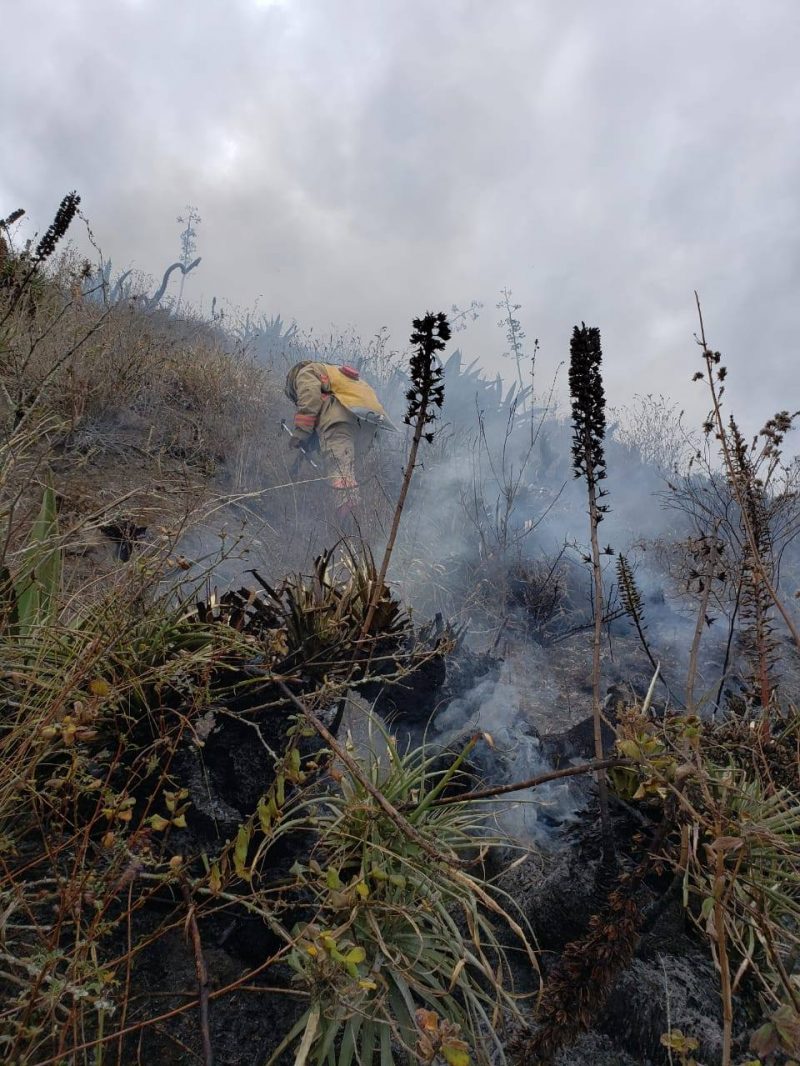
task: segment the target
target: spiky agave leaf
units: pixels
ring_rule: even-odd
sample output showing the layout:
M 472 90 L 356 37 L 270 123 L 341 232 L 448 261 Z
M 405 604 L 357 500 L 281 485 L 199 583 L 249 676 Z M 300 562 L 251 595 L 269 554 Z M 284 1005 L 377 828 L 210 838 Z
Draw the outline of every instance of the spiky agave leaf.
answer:
M 46 623 L 52 616 L 56 606 L 61 574 L 61 550 L 56 542 L 58 535 L 57 508 L 55 491 L 49 482 L 45 487 L 39 512 L 31 530 L 24 556 L 22 571 L 17 580 L 16 591 L 16 610 L 19 635 L 25 637 L 34 626 Z
M 293 968 L 312 996 L 309 1013 L 318 1005 L 321 1020 L 307 1061 L 345 1066 L 357 1060 L 363 1066 L 395 1066 L 411 1057 L 420 1032 L 415 1013 L 420 1006 L 436 1014 L 447 1031 L 470 1047 L 471 1060 L 484 1066 L 505 1061 L 503 1046 L 489 1019 L 504 1011 L 520 1021 L 505 954 L 492 921 L 507 922 L 521 949 L 533 957 L 529 941 L 515 918 L 513 901 L 489 888 L 459 860 L 475 855 L 476 834 L 486 843 L 486 820 L 493 812 L 466 803 L 435 807 L 431 801 L 464 772 L 458 759 L 450 768 L 421 748 L 402 753 L 378 718 L 368 717 L 369 742 L 358 760 L 364 773 L 394 807 L 402 809 L 417 831 L 433 842 L 448 862 L 432 863 L 386 814 L 356 777 L 343 768 L 339 788 L 327 794 L 299 796 L 286 817 L 294 832 L 303 823 L 316 834 L 318 842 L 311 861 L 296 870 L 306 897 L 315 901 L 316 916 L 294 931 Z M 305 1022 L 293 1029 L 293 1041 L 307 1031 Z M 280 824 L 275 839 L 287 830 Z

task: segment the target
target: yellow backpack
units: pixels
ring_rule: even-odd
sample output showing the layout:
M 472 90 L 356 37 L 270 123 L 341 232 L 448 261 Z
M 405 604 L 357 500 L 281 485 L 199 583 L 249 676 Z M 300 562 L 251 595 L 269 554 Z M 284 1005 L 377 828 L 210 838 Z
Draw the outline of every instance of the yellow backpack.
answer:
M 373 388 L 360 378 L 358 371 L 350 367 L 324 364 L 324 369 L 328 377 L 330 391 L 342 405 L 361 420 L 386 429 L 395 429 Z

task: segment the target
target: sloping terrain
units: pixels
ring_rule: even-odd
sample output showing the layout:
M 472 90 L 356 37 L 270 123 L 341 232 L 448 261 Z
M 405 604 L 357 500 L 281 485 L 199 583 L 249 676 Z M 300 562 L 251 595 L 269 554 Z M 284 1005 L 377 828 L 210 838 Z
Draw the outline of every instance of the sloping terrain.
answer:
M 685 481 L 681 521 L 660 522 L 652 498 L 658 472 L 638 457 L 634 474 L 612 477 L 598 673 L 593 677 L 594 591 L 580 486 L 563 487 L 571 471 L 568 427 L 533 406 L 518 420 L 518 399 L 451 361 L 442 425 L 415 470 L 388 581 L 378 573 L 407 454 L 404 434 L 383 438 L 362 472 L 363 510 L 347 529 L 337 523 L 321 472 L 292 465 L 281 424 L 281 360 L 259 363 L 217 324 L 181 319 L 127 297 L 112 303 L 92 291 L 90 270 L 45 248 L 40 258 L 5 256 L 0 292 L 3 416 L 0 486 L 4 540 L 0 586 L 0 862 L 0 1040 L 8 1061 L 33 1066 L 61 1063 L 431 1063 L 781 1063 L 798 1054 L 798 783 L 797 646 L 765 590 L 768 576 L 743 535 L 730 480 Z M 762 531 L 792 574 L 793 481 L 783 495 L 762 493 Z M 723 500 L 730 523 L 725 567 L 692 525 L 710 498 Z M 602 685 L 599 730 L 609 762 L 610 821 L 601 820 L 595 783 L 594 680 Z M 456 422 L 477 387 L 484 402 L 477 428 Z M 404 371 L 382 367 L 388 395 L 403 397 Z M 638 550 L 634 579 L 611 564 Z M 607 461 L 623 463 L 626 449 L 610 444 Z

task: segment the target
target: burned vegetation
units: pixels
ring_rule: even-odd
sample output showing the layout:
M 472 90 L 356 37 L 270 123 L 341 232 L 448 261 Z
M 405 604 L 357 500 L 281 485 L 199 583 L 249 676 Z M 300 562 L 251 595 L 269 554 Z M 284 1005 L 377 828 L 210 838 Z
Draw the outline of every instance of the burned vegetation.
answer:
M 452 326 L 441 312 L 415 318 L 407 362 L 347 338 L 346 358 L 389 396 L 406 437 L 370 455 L 362 481 L 373 502 L 342 529 L 311 464 L 291 479 L 274 373 L 285 369 L 275 349 L 256 359 L 235 328 L 193 318 L 119 279 L 60 250 L 80 201 L 70 193 L 41 241 L 16 249 L 12 214 L 0 226 L 0 648 L 0 1044 L 3 1060 L 21 1065 L 203 1062 L 208 1066 L 593 1063 L 778 1064 L 800 1057 L 800 745 L 796 537 L 800 527 L 798 464 L 783 455 L 795 415 L 779 411 L 749 443 L 723 405 L 726 369 L 700 327 L 698 380 L 707 389 L 711 413 L 697 438 L 664 416 L 684 448 L 651 441 L 652 419 L 617 434 L 607 426 L 599 330 L 576 326 L 570 348 L 571 422 L 522 385 L 522 331 L 505 294 L 520 387 L 507 392 L 446 351 Z M 318 351 L 276 321 L 287 362 L 343 355 Z

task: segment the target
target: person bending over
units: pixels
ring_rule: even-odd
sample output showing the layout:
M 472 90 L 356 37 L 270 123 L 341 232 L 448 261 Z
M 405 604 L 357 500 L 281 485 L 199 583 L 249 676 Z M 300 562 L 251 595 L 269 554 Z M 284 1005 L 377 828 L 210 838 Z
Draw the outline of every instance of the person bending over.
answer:
M 371 386 L 362 380 L 357 370 L 350 367 L 303 360 L 290 368 L 286 381 L 285 393 L 296 408 L 293 431 L 288 445 L 293 448 L 306 448 L 316 432 L 325 461 L 327 475 L 336 498 L 337 516 L 341 519 L 352 513 L 359 503 L 359 489 L 356 473 L 356 465 L 371 447 L 378 429 L 395 429 Z

